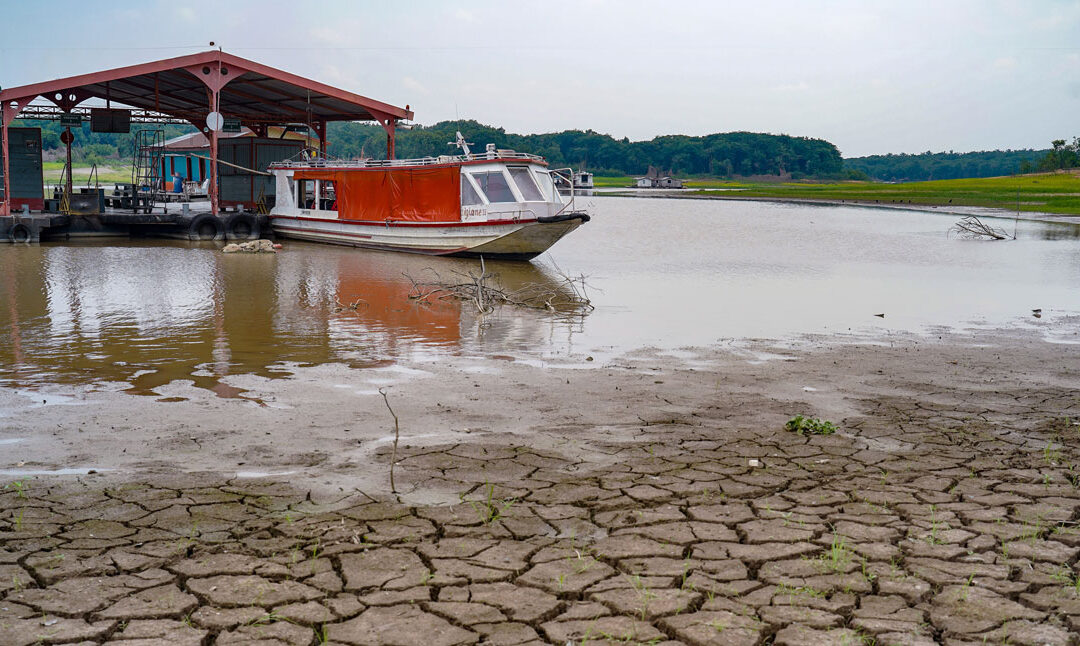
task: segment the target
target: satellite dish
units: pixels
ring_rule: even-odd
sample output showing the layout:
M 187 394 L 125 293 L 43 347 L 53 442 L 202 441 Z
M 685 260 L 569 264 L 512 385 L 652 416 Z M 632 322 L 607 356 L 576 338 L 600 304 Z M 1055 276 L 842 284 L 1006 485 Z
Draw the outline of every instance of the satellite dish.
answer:
M 207 127 L 211 130 L 216 131 L 220 131 L 222 128 L 224 123 L 224 119 L 221 113 L 215 111 L 209 113 L 206 118 Z

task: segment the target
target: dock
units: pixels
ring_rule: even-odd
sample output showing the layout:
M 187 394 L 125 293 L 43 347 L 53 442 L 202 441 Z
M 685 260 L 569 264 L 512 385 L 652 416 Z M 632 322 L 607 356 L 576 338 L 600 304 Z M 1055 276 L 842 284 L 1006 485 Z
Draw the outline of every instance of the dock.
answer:
M 94 215 L 68 215 L 59 213 L 37 212 L 14 213 L 12 217 L 0 218 L 0 240 L 18 243 L 29 243 L 85 237 L 162 237 L 195 240 L 250 240 L 271 235 L 268 215 L 243 211 L 214 215 L 203 205 L 203 210 L 193 210 L 183 205 L 171 204 L 166 212 L 148 213 L 136 213 L 113 210 Z

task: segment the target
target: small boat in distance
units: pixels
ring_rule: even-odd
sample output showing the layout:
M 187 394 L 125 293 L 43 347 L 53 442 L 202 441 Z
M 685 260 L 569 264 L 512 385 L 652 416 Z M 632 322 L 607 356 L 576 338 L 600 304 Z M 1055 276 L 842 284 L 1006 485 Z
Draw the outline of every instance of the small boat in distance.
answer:
M 593 174 L 587 171 L 580 170 L 575 172 L 571 173 L 573 179 L 572 184 L 568 179 L 560 175 L 555 178 L 555 184 L 562 194 L 566 195 L 571 193 L 571 188 L 575 191 L 590 191 L 595 188 Z
M 590 219 L 586 212 L 574 210 L 574 196 L 564 201 L 555 185 L 555 177 L 572 177 L 571 169 L 549 170 L 543 157 L 487 146 L 485 153 L 473 154 L 459 131 L 456 143 L 463 154 L 403 160 L 341 160 L 319 159 L 274 162 L 269 169 L 276 181 L 276 202 L 269 215 L 274 232 L 283 237 L 377 249 L 429 254 L 528 260 L 547 250 L 557 241 Z

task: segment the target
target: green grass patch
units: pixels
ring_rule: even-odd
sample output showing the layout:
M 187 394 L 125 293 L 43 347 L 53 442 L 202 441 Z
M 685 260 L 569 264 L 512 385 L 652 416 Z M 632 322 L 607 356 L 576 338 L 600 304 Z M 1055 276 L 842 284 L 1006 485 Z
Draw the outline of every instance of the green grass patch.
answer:
M 595 188 L 625 188 L 632 187 L 635 182 L 635 178 L 627 176 L 594 176 L 593 179 Z
M 759 185 L 758 184 L 728 180 L 709 179 L 689 179 L 684 182 L 684 187 L 688 189 L 748 189 Z M 761 186 L 767 186 L 767 184 L 761 184 Z
M 786 423 L 785 428 L 788 431 L 795 432 L 801 435 L 815 434 L 818 435 L 828 435 L 833 434 L 839 429 L 834 423 L 814 418 L 805 417 L 801 415 L 797 415 Z
M 104 185 L 116 183 L 131 183 L 131 163 L 120 160 L 110 161 L 98 165 L 97 175 L 98 183 Z M 62 178 L 65 161 L 43 162 L 43 178 L 47 186 L 57 183 Z M 73 162 L 73 185 L 78 186 L 85 186 L 92 168 L 92 164 L 81 162 Z
M 928 181 L 897 184 L 866 182 L 821 183 L 795 182 L 772 184 L 756 183 L 739 186 L 734 183 L 716 182 L 716 188 L 742 188 L 737 193 L 721 194 L 704 191 L 698 193 L 723 198 L 742 198 L 746 197 L 838 201 L 846 201 L 887 206 L 906 204 L 925 206 L 970 206 L 1016 210 L 1018 203 L 1021 211 L 1076 215 L 1080 215 L 1080 176 L 1068 173 L 1049 173 L 1032 175 Z M 692 188 L 713 188 L 700 185 Z

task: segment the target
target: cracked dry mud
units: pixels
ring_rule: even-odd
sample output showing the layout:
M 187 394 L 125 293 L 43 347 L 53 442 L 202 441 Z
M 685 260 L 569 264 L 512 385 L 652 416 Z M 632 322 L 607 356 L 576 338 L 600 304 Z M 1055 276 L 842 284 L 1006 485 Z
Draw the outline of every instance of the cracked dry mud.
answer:
M 906 389 L 856 400 L 836 435 L 802 437 L 781 429 L 738 425 L 742 410 L 698 406 L 688 422 L 672 419 L 640 424 L 623 439 L 607 433 L 569 442 L 560 450 L 488 436 L 482 441 L 401 448 L 395 476 L 403 490 L 435 489 L 463 494 L 457 505 L 406 504 L 389 496 L 301 489 L 282 482 L 165 474 L 132 482 L 100 475 L 68 480 L 13 481 L 0 495 L 0 644 L 309 644 L 400 645 L 637 643 L 698 646 L 728 644 L 1077 644 L 1080 631 L 1080 472 L 1080 395 L 1066 386 L 956 384 L 949 389 L 912 382 Z M 390 450 L 384 446 L 376 453 L 376 468 L 387 470 Z
M 507 416 L 530 414 L 522 382 L 556 393 L 565 379 L 565 414 L 555 426 L 522 435 L 525 421 L 515 427 L 478 434 L 462 444 L 428 433 L 429 445 L 409 444 L 408 436 L 438 429 L 414 417 L 433 399 L 422 391 L 401 405 L 415 414 L 404 429 L 395 478 L 405 497 L 314 487 L 310 471 L 289 483 L 214 475 L 122 472 L 9 481 L 0 492 L 0 644 L 332 644 L 454 646 L 460 644 L 1080 644 L 1080 397 L 1073 353 L 1031 343 L 985 351 L 946 340 L 927 361 L 909 347 L 807 353 L 798 362 L 749 367 L 729 362 L 723 369 L 605 369 L 578 377 L 516 371 L 506 401 L 513 412 L 485 410 L 485 418 L 513 427 Z M 836 435 L 802 436 L 782 430 L 783 420 L 796 413 L 842 411 Z M 381 444 L 366 467 L 369 482 L 385 477 L 390 459 L 389 444 Z M 828 379 L 838 394 L 800 400 L 800 384 Z M 448 498 L 458 502 L 436 506 L 423 501 Z

